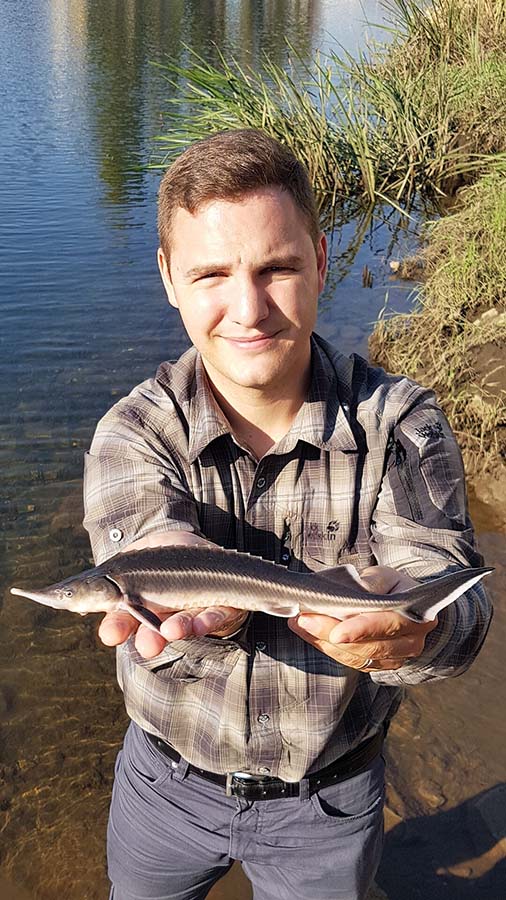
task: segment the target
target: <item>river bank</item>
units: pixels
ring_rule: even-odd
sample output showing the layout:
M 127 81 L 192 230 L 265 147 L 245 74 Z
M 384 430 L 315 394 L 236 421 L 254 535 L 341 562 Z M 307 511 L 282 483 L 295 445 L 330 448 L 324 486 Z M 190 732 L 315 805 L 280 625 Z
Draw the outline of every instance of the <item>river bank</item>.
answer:
M 394 373 L 407 375 L 433 389 L 457 436 L 469 481 L 477 498 L 493 507 L 500 522 L 506 523 L 506 275 L 503 262 L 506 251 L 506 175 L 498 174 L 479 179 L 473 186 L 460 191 L 450 212 L 425 228 L 423 242 L 419 255 L 402 267 L 412 271 L 419 282 L 415 287 L 412 312 L 400 315 L 384 313 L 376 324 L 369 340 L 371 360 Z

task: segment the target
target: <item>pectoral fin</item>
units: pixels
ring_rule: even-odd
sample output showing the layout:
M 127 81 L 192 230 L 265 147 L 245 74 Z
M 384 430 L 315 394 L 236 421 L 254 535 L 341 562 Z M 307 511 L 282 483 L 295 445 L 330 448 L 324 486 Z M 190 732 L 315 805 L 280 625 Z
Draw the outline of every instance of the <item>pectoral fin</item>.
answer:
M 144 605 L 144 601 L 141 597 L 130 595 L 124 595 L 123 599 L 118 604 L 118 608 L 126 611 L 141 623 L 155 633 L 159 633 L 162 622 L 158 616 Z

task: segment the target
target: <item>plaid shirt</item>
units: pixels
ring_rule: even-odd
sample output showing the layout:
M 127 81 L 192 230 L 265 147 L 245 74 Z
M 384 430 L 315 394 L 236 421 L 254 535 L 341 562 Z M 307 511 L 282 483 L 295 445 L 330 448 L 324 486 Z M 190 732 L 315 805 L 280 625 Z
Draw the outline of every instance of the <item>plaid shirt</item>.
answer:
M 309 394 L 288 433 L 259 461 L 235 440 L 211 393 L 200 356 L 193 347 L 174 364 L 162 363 L 156 374 L 115 405 L 100 422 L 86 460 L 85 517 L 97 564 L 149 532 L 180 529 L 195 532 L 222 546 L 256 554 L 299 571 L 314 571 L 341 563 L 354 563 L 359 570 L 376 563 L 399 569 L 422 581 L 462 566 L 481 565 L 467 513 L 461 457 L 450 428 L 430 391 L 402 377 L 391 377 L 358 357 L 346 358 L 317 336 L 312 338 L 312 378 Z M 377 731 L 397 709 L 403 685 L 458 674 L 469 666 L 484 640 L 491 613 L 484 589 L 480 584 L 439 614 L 439 625 L 428 635 L 423 654 L 395 671 L 365 674 L 337 663 L 291 632 L 284 620 L 257 613 L 234 639 L 203 638 L 172 642 L 156 659 L 146 660 L 138 654 L 131 639 L 118 648 L 118 674 L 129 716 L 146 730 L 167 740 L 183 757 L 202 768 L 221 773 L 238 770 L 274 775 L 292 781 L 327 765 Z

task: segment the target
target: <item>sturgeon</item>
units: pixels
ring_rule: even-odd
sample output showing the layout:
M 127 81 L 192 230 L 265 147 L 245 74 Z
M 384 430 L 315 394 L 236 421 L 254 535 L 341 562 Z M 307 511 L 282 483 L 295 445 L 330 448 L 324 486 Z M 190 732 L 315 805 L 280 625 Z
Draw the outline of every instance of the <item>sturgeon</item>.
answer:
M 57 609 L 65 609 L 81 614 L 125 609 L 152 630 L 158 631 L 161 623 L 157 613 L 222 605 L 284 617 L 291 617 L 303 612 L 324 614 L 341 619 L 358 613 L 394 610 L 414 621 L 428 621 L 494 569 L 490 568 L 463 568 L 401 592 L 387 594 L 367 593 L 354 566 L 343 565 L 311 573 L 299 573 L 258 557 L 234 550 L 204 546 L 185 546 L 177 545 L 121 553 L 102 564 L 40 590 L 11 588 L 11 593 Z

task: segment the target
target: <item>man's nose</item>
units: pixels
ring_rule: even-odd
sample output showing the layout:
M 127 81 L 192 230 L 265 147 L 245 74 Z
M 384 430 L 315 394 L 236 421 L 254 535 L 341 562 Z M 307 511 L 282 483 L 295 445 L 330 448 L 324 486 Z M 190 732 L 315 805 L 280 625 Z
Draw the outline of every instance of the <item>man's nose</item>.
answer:
M 267 317 L 269 313 L 269 299 L 264 286 L 252 276 L 248 275 L 238 280 L 232 290 L 233 294 L 229 307 L 229 317 L 234 322 L 248 328 L 252 328 Z

